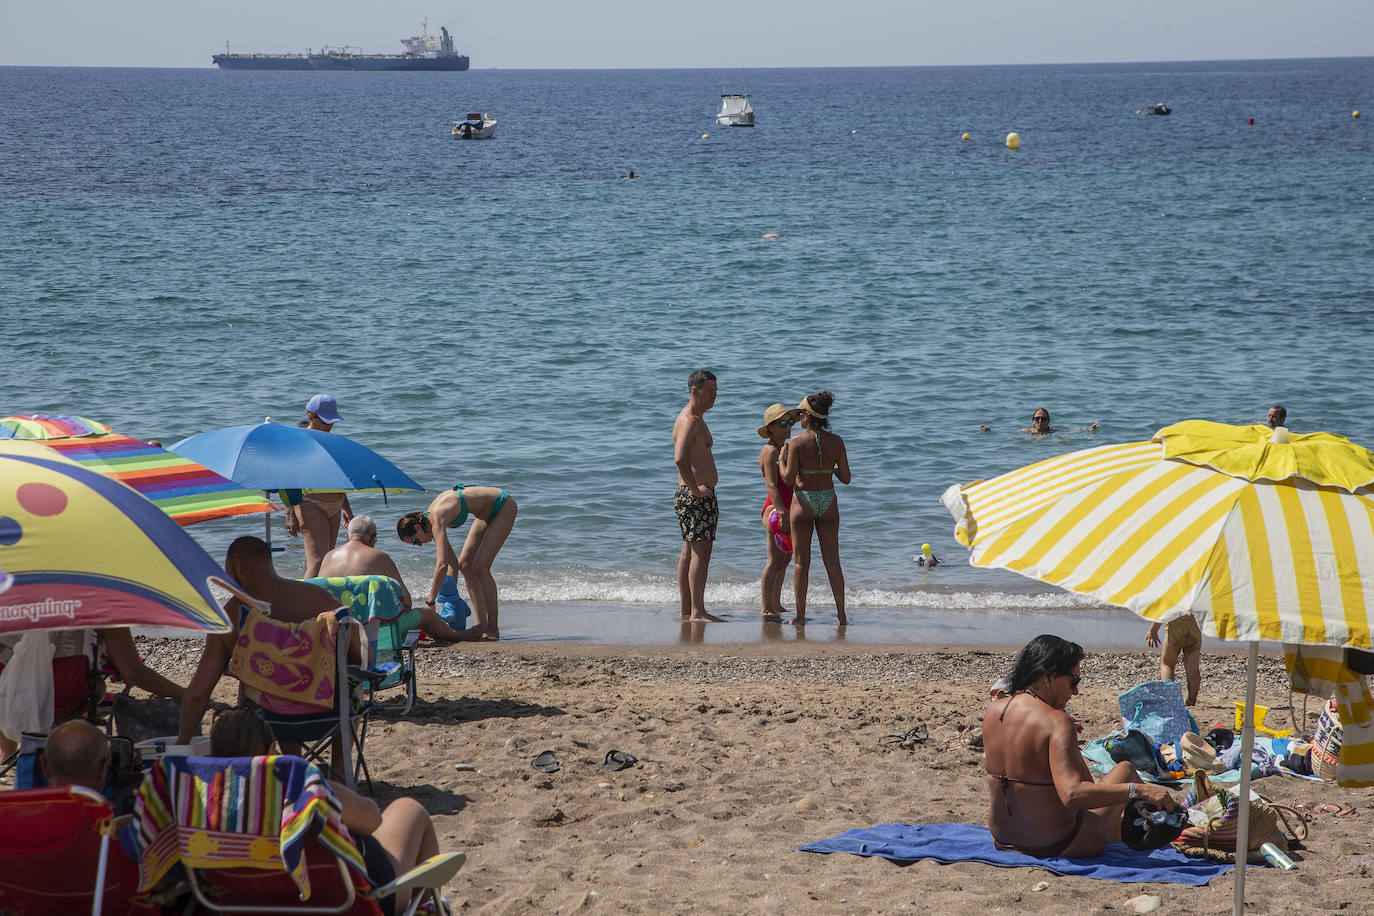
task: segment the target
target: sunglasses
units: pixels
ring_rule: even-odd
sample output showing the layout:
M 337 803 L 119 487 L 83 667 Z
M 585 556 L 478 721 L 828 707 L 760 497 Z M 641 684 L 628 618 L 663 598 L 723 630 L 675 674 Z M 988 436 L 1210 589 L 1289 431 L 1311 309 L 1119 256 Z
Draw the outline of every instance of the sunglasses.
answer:
M 783 419 L 781 420 L 775 421 L 778 426 L 785 429 L 793 427 L 798 421 L 795 419 Z
M 1070 680 L 1070 685 L 1071 689 L 1077 689 L 1081 681 L 1081 676 L 1077 676 L 1069 674 L 1065 674 Z

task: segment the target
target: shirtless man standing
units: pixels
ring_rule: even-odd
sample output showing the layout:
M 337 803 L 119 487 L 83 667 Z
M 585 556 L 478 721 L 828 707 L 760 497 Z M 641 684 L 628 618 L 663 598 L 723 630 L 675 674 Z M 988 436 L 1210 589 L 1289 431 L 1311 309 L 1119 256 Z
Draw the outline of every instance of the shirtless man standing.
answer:
M 718 475 L 712 452 L 713 441 L 703 415 L 714 405 L 717 395 L 717 379 L 710 371 L 699 370 L 688 376 L 689 401 L 677 416 L 673 429 L 674 459 L 678 472 L 678 484 L 674 499 L 674 509 L 681 528 L 683 542 L 677 573 L 681 602 L 680 620 L 719 621 L 723 619 L 707 613 L 704 606 L 704 594 L 710 557 L 716 534 L 719 512 L 715 491 Z

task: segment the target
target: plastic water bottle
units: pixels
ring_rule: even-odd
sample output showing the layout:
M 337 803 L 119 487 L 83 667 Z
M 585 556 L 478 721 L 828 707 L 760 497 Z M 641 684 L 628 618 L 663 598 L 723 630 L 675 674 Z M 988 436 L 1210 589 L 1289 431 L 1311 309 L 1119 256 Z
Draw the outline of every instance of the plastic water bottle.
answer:
M 1266 841 L 1260 848 L 1261 855 L 1271 866 L 1286 870 L 1292 870 L 1297 867 L 1291 858 L 1274 844 Z

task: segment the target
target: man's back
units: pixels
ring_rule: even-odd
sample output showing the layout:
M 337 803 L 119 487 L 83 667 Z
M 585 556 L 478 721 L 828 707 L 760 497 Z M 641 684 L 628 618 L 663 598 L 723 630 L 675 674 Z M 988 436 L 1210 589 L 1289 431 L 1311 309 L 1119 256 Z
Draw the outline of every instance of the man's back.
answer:
M 384 575 L 399 579 L 399 575 L 394 562 L 385 552 L 365 544 L 357 540 L 351 539 L 342 545 L 333 549 L 324 558 L 319 573 L 320 577 L 358 575 Z

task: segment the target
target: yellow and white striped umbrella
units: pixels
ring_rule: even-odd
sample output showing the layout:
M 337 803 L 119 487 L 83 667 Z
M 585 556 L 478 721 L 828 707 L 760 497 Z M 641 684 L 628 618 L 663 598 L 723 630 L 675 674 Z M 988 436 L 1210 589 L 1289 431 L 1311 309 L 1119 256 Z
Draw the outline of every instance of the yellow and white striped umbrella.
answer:
M 1148 620 L 1168 621 L 1191 612 L 1206 634 L 1229 640 L 1272 640 L 1370 648 L 1374 584 L 1374 453 L 1328 433 L 1277 435 L 1266 427 L 1238 427 L 1202 421 L 1187 421 L 1161 430 L 1150 441 L 1105 446 L 1051 458 L 993 479 L 948 488 L 942 499 L 957 521 L 956 537 L 971 549 L 973 565 L 1005 568 L 1132 610 Z

